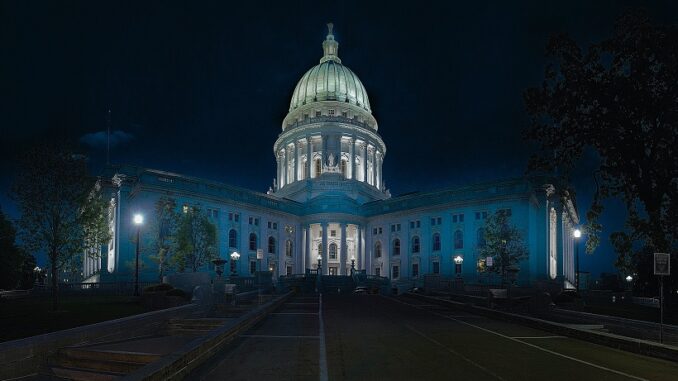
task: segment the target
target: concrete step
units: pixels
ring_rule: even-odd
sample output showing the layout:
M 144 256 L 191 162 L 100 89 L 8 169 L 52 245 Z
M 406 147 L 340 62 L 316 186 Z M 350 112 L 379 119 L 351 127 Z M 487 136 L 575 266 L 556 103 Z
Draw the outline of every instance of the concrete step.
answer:
M 145 364 L 158 360 L 161 356 L 157 354 L 126 351 L 98 350 L 85 347 L 73 347 L 69 348 L 63 348 L 59 350 L 59 354 L 70 358 L 92 360 L 106 360 L 124 362 L 144 363 Z
M 212 330 L 210 329 L 198 329 L 178 328 L 171 328 L 166 330 L 166 333 L 171 336 L 204 336 Z
M 65 380 L 84 381 L 110 381 L 119 380 L 124 374 L 105 372 L 94 372 L 89 370 L 83 369 L 59 367 L 51 367 L 51 370 L 55 376 Z
M 210 330 L 221 326 L 225 324 L 230 319 L 203 318 L 199 319 L 173 319 L 169 321 L 168 326 L 171 328 L 177 328 L 200 329 L 208 329 Z
M 53 365 L 57 367 L 83 370 L 97 372 L 124 374 L 130 373 L 143 366 L 147 363 L 139 363 L 124 361 L 120 361 L 97 359 L 86 359 L 72 358 L 60 355 L 56 357 Z

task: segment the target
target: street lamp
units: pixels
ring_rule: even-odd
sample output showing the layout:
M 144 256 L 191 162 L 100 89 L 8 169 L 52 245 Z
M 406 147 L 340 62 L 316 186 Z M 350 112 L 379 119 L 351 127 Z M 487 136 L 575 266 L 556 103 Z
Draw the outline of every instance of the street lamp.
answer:
M 355 270 L 355 257 L 353 254 L 351 257 L 351 274 L 352 276 Z
M 582 234 L 581 230 L 576 228 L 573 232 L 573 236 L 575 239 L 575 244 L 576 262 L 576 266 L 575 283 L 576 291 L 579 292 L 579 280 L 580 276 L 579 271 L 579 243 L 578 241 Z
M 458 255 L 454 257 L 455 269 L 455 271 L 458 277 L 460 276 L 461 272 L 462 265 L 463 261 L 464 260 L 462 256 Z
M 318 266 L 318 274 L 321 274 L 321 265 L 322 257 L 320 254 L 317 256 Z
M 237 261 L 239 260 L 240 256 L 241 255 L 237 252 L 232 252 L 234 253 L 231 253 L 230 257 L 233 262 L 232 273 L 232 275 L 237 275 Z
M 628 283 L 629 281 L 629 283 L 633 281 L 633 277 L 631 275 L 627 275 L 629 276 L 625 276 L 627 277 L 625 278 Z
M 140 232 L 142 223 L 144 219 L 142 214 L 138 213 L 134 215 L 133 220 L 134 224 L 137 226 L 136 249 L 135 270 L 135 277 L 134 296 L 139 296 L 139 263 L 140 241 Z

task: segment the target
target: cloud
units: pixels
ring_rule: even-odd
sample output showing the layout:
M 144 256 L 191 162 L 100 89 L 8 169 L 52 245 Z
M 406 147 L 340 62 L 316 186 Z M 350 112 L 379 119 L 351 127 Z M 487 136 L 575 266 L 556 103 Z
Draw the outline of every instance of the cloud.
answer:
M 80 138 L 80 142 L 91 147 L 96 148 L 105 148 L 107 143 L 107 135 L 106 131 L 97 131 L 99 132 L 85 134 Z M 110 146 L 113 147 L 126 143 L 134 139 L 134 137 L 132 134 L 125 132 L 121 130 L 115 130 L 111 131 L 110 138 Z

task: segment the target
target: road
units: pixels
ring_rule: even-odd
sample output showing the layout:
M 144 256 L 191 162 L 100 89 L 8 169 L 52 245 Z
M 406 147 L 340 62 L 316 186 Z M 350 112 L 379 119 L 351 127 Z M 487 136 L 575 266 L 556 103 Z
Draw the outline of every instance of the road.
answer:
M 186 379 L 219 380 L 472 380 L 678 380 L 678 364 L 625 352 L 521 326 L 449 309 L 405 296 L 396 298 L 371 295 L 339 296 L 295 296 L 263 322 L 253 328 L 192 374 Z

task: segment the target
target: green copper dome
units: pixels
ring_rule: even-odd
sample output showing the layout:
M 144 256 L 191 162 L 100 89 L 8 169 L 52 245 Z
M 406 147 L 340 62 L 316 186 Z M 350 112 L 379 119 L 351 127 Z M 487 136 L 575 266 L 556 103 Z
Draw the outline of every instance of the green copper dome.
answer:
M 290 105 L 290 111 L 294 110 L 309 103 L 325 101 L 337 101 L 349 103 L 360 107 L 371 113 L 369 101 L 366 90 L 356 74 L 342 64 L 338 56 L 338 44 L 334 39 L 332 32 L 332 24 L 328 24 L 329 32 L 323 44 L 324 55 L 319 64 L 308 70 L 297 84 L 293 93 Z

